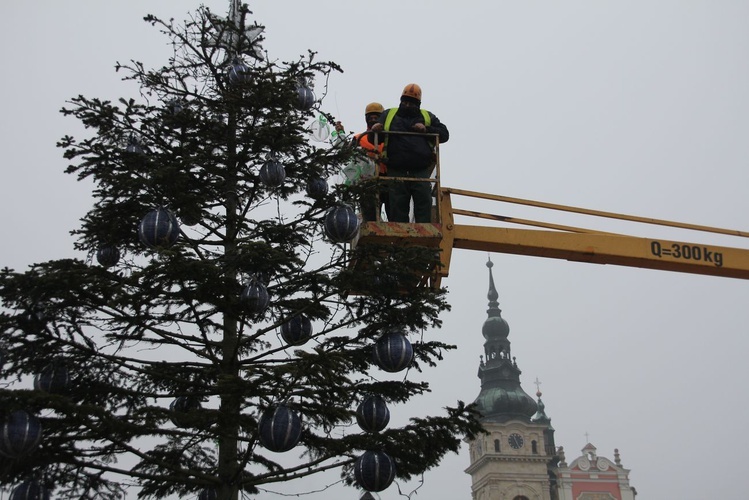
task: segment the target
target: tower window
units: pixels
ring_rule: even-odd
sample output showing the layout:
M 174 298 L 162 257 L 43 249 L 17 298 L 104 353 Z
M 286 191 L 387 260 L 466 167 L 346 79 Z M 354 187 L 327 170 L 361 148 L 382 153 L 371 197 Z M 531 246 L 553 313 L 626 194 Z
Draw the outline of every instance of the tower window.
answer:
M 520 496 L 516 496 L 512 499 L 515 500 L 529 500 L 528 497 L 521 495 Z
M 494 442 L 494 451 L 497 453 L 501 452 L 500 451 L 500 443 L 499 439 L 495 439 Z
M 532 453 L 534 454 L 538 454 L 538 450 L 537 441 L 533 440 L 531 441 Z

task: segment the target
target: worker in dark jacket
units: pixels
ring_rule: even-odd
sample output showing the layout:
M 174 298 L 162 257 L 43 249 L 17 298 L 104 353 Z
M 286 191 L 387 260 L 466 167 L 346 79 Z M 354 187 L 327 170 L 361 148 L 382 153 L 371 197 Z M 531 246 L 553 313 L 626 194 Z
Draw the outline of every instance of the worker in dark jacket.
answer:
M 385 144 L 384 152 L 389 177 L 430 178 L 435 165 L 435 151 L 432 136 L 411 134 L 377 134 Z M 449 138 L 449 131 L 432 112 L 420 109 L 422 92 L 418 85 L 412 83 L 405 87 L 402 94 L 399 107 L 385 110 L 371 130 L 375 132 L 408 132 L 420 134 L 438 134 L 439 143 L 447 142 Z M 415 223 L 431 223 L 432 187 L 430 182 L 408 181 L 389 181 L 390 222 L 409 222 L 409 207 L 413 197 Z

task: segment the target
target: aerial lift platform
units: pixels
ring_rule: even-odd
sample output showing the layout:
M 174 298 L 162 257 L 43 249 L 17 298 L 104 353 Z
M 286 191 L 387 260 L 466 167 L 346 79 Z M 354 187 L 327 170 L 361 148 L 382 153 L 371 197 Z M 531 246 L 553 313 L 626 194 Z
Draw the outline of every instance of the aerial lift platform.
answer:
M 408 245 L 433 248 L 439 252 L 439 264 L 425 273 L 418 282 L 422 286 L 440 287 L 442 278 L 448 277 L 453 248 L 561 259 L 572 261 L 615 265 L 744 279 L 749 279 L 749 249 L 629 235 L 472 211 L 453 207 L 453 196 L 479 199 L 636 223 L 744 238 L 749 237 L 749 232 L 635 216 L 451 188 L 440 186 L 439 144 L 435 142 L 435 165 L 433 176 L 429 181 L 433 188 L 433 223 L 403 223 L 382 221 L 378 212 L 376 221 L 362 221 L 358 236 L 351 245 L 355 248 L 370 245 Z M 485 224 L 470 225 L 462 223 L 462 217 L 535 228 L 496 227 Z M 387 178 L 387 182 L 410 180 L 405 178 Z M 355 267 L 364 264 L 355 261 Z M 461 222 L 456 222 L 456 217 L 461 217 Z

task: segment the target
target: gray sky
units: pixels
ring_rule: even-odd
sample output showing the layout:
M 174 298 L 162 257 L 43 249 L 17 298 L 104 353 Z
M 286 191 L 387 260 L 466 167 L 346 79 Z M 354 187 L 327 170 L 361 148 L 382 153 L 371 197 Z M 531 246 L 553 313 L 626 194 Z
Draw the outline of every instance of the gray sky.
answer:
M 416 82 L 423 87 L 423 107 L 434 112 L 450 129 L 452 139 L 442 149 L 443 185 L 588 208 L 737 229 L 748 230 L 749 142 L 749 2 L 734 0 L 429 2 L 425 0 L 364 2 L 263 0 L 250 5 L 259 23 L 267 25 L 265 48 L 276 58 L 289 60 L 311 49 L 341 65 L 346 73 L 332 77 L 322 108 L 342 118 L 349 130 L 363 129 L 363 107 L 372 99 L 393 107 L 405 83 Z M 585 444 L 585 432 L 603 457 L 618 449 L 641 499 L 747 498 L 743 480 L 749 408 L 745 394 L 749 371 L 746 359 L 749 283 L 739 280 L 493 254 L 496 283 L 526 392 L 533 395 L 537 376 L 558 440 L 570 462 Z M 21 268 L 33 262 L 75 255 L 69 234 L 90 205 L 89 187 L 62 173 L 66 165 L 54 143 L 64 134 L 82 135 L 79 124 L 56 113 L 66 99 L 79 94 L 109 98 L 138 95 L 136 86 L 120 82 L 113 63 L 134 58 L 156 67 L 169 55 L 164 38 L 140 19 L 147 13 L 181 19 L 199 3 L 185 0 L 40 1 L 0 3 L 0 35 L 4 75 L 0 97 L 0 150 L 4 151 L 0 195 L 4 243 L 0 249 L 0 265 Z M 435 391 L 421 406 L 427 409 L 474 399 L 479 391 L 477 368 L 483 340 L 480 331 L 487 311 L 487 254 L 459 250 L 455 252 L 447 284 L 452 311 L 443 315 L 444 329 L 426 334 L 460 346 L 429 376 Z M 425 476 L 425 484 L 412 498 L 471 498 L 467 453 L 462 452 Z M 594 227 L 669 239 L 738 246 L 745 242 L 651 228 L 641 230 L 605 220 Z M 540 212 L 478 202 L 456 206 L 527 218 L 545 219 Z M 295 482 L 292 493 L 322 487 L 324 479 Z M 391 407 L 395 421 L 404 420 L 422 408 Z M 583 219 L 552 214 L 552 221 L 585 226 Z M 215 12 L 226 13 L 228 0 L 206 1 Z M 399 498 L 393 486 L 381 494 L 382 499 Z M 356 498 L 355 492 L 334 490 L 337 498 Z M 331 490 L 304 498 L 332 498 Z

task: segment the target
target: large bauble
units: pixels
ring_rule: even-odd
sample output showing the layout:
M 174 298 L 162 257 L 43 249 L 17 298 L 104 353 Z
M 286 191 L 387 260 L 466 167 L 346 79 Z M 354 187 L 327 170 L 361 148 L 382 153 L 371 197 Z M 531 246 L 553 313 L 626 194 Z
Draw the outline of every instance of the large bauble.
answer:
M 265 285 L 253 279 L 244 289 L 241 295 L 241 301 L 246 312 L 252 315 L 262 314 L 266 310 L 270 303 L 270 296 Z
M 99 264 L 105 267 L 111 267 L 117 264 L 120 258 L 120 253 L 118 248 L 113 246 L 105 246 L 99 248 L 96 254 L 96 258 Z
M 145 155 L 145 151 L 141 144 L 140 140 L 136 136 L 132 135 L 128 137 L 126 146 L 125 151 L 127 157 L 133 157 Z
M 173 245 L 179 237 L 180 233 L 179 224 L 175 216 L 168 210 L 164 208 L 157 208 L 145 215 L 140 224 L 138 230 L 139 239 L 142 243 L 150 248 L 167 248 Z
M 375 395 L 366 397 L 358 407 L 356 413 L 357 423 L 363 431 L 372 433 L 381 431 L 388 425 L 390 418 L 390 413 L 384 400 L 378 396 Z
M 297 109 L 304 111 L 311 109 L 314 104 L 315 100 L 315 96 L 313 91 L 308 87 L 304 85 L 298 85 L 297 88 L 297 98 L 296 105 Z
M 398 372 L 408 367 L 413 359 L 414 354 L 412 345 L 405 335 L 398 331 L 391 331 L 380 338 L 374 346 L 373 357 L 376 364 L 382 369 L 388 372 Z
M 295 412 L 285 405 L 279 405 L 265 411 L 260 418 L 258 427 L 260 443 L 267 449 L 274 452 L 284 452 L 294 448 L 301 438 L 302 426 L 301 420 Z
M 281 335 L 283 339 L 287 344 L 297 346 L 302 345 L 308 341 L 312 334 L 312 325 L 310 319 L 304 315 L 300 314 L 291 318 L 281 326 Z
M 1 430 L 0 441 L 0 455 L 13 459 L 26 455 L 34 451 L 38 446 L 41 440 L 42 434 L 42 429 L 41 422 L 34 416 L 22 410 L 17 410 L 10 413 L 6 419 Z
M 313 178 L 308 181 L 306 190 L 308 196 L 314 199 L 320 199 L 327 195 L 329 188 L 327 181 L 323 178 Z
M 188 226 L 194 226 L 198 224 L 202 219 L 202 212 L 200 208 L 196 207 L 191 207 L 187 208 L 179 209 L 179 219 L 183 225 Z
M 70 372 L 66 366 L 59 364 L 51 364 L 42 369 L 34 378 L 34 389 L 53 394 L 63 394 L 70 388 Z
M 377 492 L 386 489 L 394 480 L 396 472 L 395 464 L 392 458 L 383 451 L 366 451 L 355 461 L 354 468 L 354 474 L 357 484 L 364 490 Z
M 185 396 L 179 396 L 171 402 L 170 409 L 172 412 L 171 420 L 175 426 L 185 428 L 190 427 L 193 419 L 191 416 L 194 416 L 194 412 L 203 409 L 199 399 L 195 397 Z
M 198 496 L 198 500 L 216 500 L 218 499 L 218 495 L 215 489 L 211 488 L 207 488 L 202 490 L 201 490 Z
M 50 494 L 47 489 L 42 486 L 37 480 L 28 480 L 18 485 L 12 492 L 10 496 L 10 500 L 50 500 Z
M 278 160 L 270 159 L 263 164 L 259 173 L 261 181 L 268 187 L 278 187 L 282 185 L 286 177 L 285 167 Z
M 328 238 L 335 242 L 349 242 L 358 234 L 359 228 L 359 221 L 354 209 L 347 205 L 340 205 L 330 209 L 326 214 L 324 220 L 324 231 Z
M 251 76 L 249 67 L 240 61 L 235 60 L 228 70 L 228 80 L 231 85 L 236 86 L 247 84 L 251 82 Z

